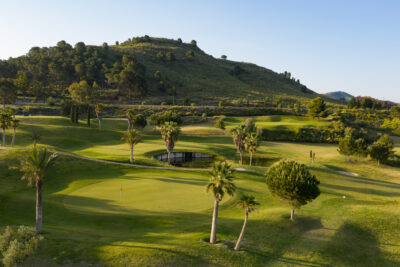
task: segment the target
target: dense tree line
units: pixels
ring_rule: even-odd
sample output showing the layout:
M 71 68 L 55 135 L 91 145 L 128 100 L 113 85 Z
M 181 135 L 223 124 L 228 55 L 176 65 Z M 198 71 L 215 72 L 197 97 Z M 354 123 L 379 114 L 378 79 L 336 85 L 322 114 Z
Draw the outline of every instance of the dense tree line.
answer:
M 87 46 L 83 42 L 79 42 L 73 47 L 64 41 L 59 41 L 55 47 L 32 47 L 26 55 L 16 58 L 11 58 L 4 61 L 0 61 L 0 78 L 5 78 L 12 79 L 14 85 L 19 94 L 28 95 L 38 97 L 46 97 L 50 95 L 67 95 L 67 89 L 71 84 L 86 81 L 90 86 L 97 85 L 99 90 L 106 88 L 115 88 L 119 89 L 119 95 L 125 98 L 130 99 L 136 96 L 142 96 L 146 94 L 147 85 L 145 78 L 146 68 L 134 58 L 112 49 L 105 43 L 101 46 Z M 11 81 L 2 79 L 2 84 Z
M 351 108 L 375 109 L 389 109 L 393 106 L 397 105 L 396 104 L 390 101 L 386 101 L 375 99 L 371 97 L 363 97 L 359 96 L 357 97 L 352 97 L 348 103 L 348 107 Z

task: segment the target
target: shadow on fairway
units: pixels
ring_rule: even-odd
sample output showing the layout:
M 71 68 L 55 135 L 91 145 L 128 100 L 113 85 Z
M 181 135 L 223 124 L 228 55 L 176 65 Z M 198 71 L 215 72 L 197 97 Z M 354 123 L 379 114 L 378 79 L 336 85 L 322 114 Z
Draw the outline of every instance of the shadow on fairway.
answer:
M 356 258 L 358 262 L 358 266 L 399 266 L 396 263 L 385 258 L 383 253 L 379 248 L 379 243 L 377 237 L 367 228 L 351 222 L 344 222 L 341 226 L 322 249 L 321 253 L 329 257 L 334 265 L 353 266 Z

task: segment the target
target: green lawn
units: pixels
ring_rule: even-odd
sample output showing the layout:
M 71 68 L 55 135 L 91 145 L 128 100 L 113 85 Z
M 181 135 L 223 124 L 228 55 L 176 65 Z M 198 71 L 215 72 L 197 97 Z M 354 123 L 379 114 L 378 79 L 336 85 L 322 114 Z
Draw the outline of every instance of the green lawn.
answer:
M 292 116 L 275 115 L 271 116 L 260 116 L 252 117 L 256 122 L 256 124 L 264 129 L 272 130 L 277 129 L 284 130 L 282 129 L 292 130 L 296 130 L 302 127 L 307 126 L 315 126 L 313 127 L 322 126 L 327 126 L 331 122 L 325 119 L 313 119 L 308 117 L 296 116 Z M 226 124 L 228 129 L 231 128 L 251 117 L 229 117 Z
M 264 181 L 265 167 L 245 167 L 248 171 L 235 173 L 235 182 L 239 191 L 254 195 L 261 204 L 257 212 L 251 214 L 241 252 L 233 252 L 232 248 L 241 228 L 244 213 L 234 205 L 238 196 L 226 199 L 221 207 L 218 231 L 218 244 L 212 246 L 203 240 L 209 236 L 212 210 L 212 197 L 205 192 L 204 186 L 209 178 L 207 172 L 174 170 L 161 170 L 110 165 L 62 156 L 49 172 L 44 185 L 44 241 L 39 248 L 38 255 L 27 260 L 27 266 L 53 266 L 65 264 L 81 266 L 93 265 L 124 266 L 315 266 L 327 265 L 342 266 L 398 266 L 400 262 L 400 169 L 386 166 L 378 167 L 374 162 L 366 160 L 356 163 L 349 163 L 337 153 L 337 147 L 333 145 L 263 142 L 258 153 L 260 157 L 273 161 L 282 158 L 293 159 L 308 165 L 320 181 L 321 194 L 315 201 L 296 212 L 297 218 L 295 222 L 289 222 L 289 207 L 270 196 Z M 29 132 L 34 128 L 42 134 L 42 143 L 56 149 L 98 158 L 127 161 L 129 156 L 128 147 L 119 140 L 126 127 L 126 120 L 105 120 L 103 132 L 83 126 L 73 127 L 67 119 L 57 118 L 32 117 L 23 119 L 17 138 L 17 145 L 26 146 L 30 145 Z M 26 187 L 26 182 L 20 180 L 21 174 L 14 167 L 23 150 L 0 150 L 0 225 L 34 225 L 34 188 Z M 201 151 L 215 154 L 234 162 L 238 158 L 230 136 L 182 136 L 178 142 L 176 149 L 190 151 Z M 143 144 L 138 145 L 134 155 L 139 163 L 159 164 L 149 156 L 165 149 L 159 136 L 146 134 Z M 311 148 L 316 154 L 316 161 L 313 165 L 307 160 Z M 358 176 L 342 175 L 339 171 L 354 173 Z M 152 133 L 153 129 L 147 128 L 144 132 Z

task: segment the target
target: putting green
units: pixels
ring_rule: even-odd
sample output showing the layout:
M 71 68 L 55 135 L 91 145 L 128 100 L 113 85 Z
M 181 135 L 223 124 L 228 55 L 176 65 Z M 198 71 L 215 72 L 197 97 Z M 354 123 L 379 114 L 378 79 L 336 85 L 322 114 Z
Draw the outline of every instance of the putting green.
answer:
M 155 173 L 152 175 L 146 174 L 147 178 L 141 178 L 136 173 L 135 177 L 124 177 L 115 179 L 111 179 L 85 186 L 71 192 L 64 198 L 64 205 L 69 209 L 77 212 L 92 213 L 131 214 L 143 212 L 148 213 L 164 213 L 195 212 L 207 210 L 213 208 L 213 199 L 211 195 L 205 191 L 205 186 L 207 179 L 196 177 L 190 175 L 177 177 L 166 172 L 165 176 Z

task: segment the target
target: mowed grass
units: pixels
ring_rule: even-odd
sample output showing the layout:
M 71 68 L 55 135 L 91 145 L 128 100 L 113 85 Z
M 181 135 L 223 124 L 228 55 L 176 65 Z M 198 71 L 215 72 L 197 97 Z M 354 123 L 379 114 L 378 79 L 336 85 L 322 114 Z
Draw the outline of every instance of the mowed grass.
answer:
M 332 122 L 324 119 L 317 120 L 319 119 L 313 119 L 309 117 L 295 116 L 273 115 L 271 116 L 266 116 L 244 117 L 231 117 L 227 118 L 227 122 L 226 124 L 228 129 L 236 126 L 245 121 L 246 119 L 251 118 L 255 120 L 256 124 L 264 129 L 268 129 L 272 130 L 277 129 L 284 130 L 282 129 L 289 130 L 296 130 L 302 127 L 307 126 L 317 127 L 318 126 L 326 126 Z
M 266 167 L 244 167 L 250 171 L 234 173 L 238 192 L 254 195 L 261 204 L 256 212 L 251 214 L 241 252 L 233 252 L 232 248 L 242 226 L 244 212 L 235 206 L 238 196 L 227 198 L 221 207 L 218 231 L 218 245 L 211 245 L 203 240 L 209 236 L 213 201 L 212 197 L 204 191 L 209 176 L 205 171 L 162 170 L 116 166 L 65 157 L 60 157 L 56 165 L 50 169 L 44 185 L 44 232 L 45 240 L 39 249 L 39 255 L 28 260 L 28 264 L 46 266 L 69 263 L 74 265 L 147 266 L 294 266 L 302 265 L 311 266 L 331 265 L 338 266 L 398 266 L 400 262 L 400 169 L 378 165 L 365 159 L 357 163 L 349 163 L 337 153 L 337 146 L 333 145 L 263 142 L 257 153 L 261 156 L 270 159 L 288 158 L 307 164 L 320 181 L 321 194 L 316 200 L 296 211 L 297 218 L 295 222 L 289 222 L 289 207 L 272 197 L 265 184 L 264 172 Z M 68 120 L 59 118 L 28 118 L 36 122 L 22 124 L 16 145 L 29 145 L 30 141 L 26 140 L 29 130 L 35 127 L 43 132 L 43 143 L 56 149 L 103 158 L 122 159 L 130 154 L 126 147 L 118 138 L 126 126 L 125 120 L 105 120 L 105 130 L 100 133 L 94 128 L 72 127 Z M 26 182 L 20 180 L 21 173 L 9 166 L 15 166 L 23 150 L 0 151 L 0 225 L 34 225 L 35 190 L 26 186 Z M 238 158 L 230 136 L 195 137 L 183 135 L 176 148 L 203 151 L 217 154 L 233 162 Z M 143 144 L 138 146 L 134 156 L 146 158 L 164 148 L 158 136 L 146 135 Z M 308 157 L 311 148 L 316 154 L 316 162 L 311 164 Z M 356 173 L 357 177 L 342 175 L 339 171 Z M 113 137 L 117 140 L 106 140 Z

